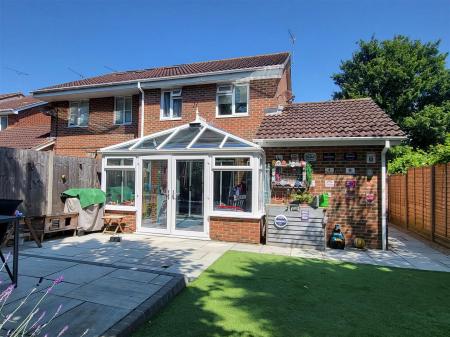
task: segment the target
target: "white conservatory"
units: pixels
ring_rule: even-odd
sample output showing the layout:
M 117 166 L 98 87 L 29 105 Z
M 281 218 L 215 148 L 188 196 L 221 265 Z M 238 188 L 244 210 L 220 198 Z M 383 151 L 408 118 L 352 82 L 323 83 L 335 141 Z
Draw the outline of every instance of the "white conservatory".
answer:
M 264 213 L 264 193 L 265 157 L 263 149 L 258 145 L 214 127 L 197 117 L 194 122 L 102 149 L 102 188 L 107 195 L 106 211 L 136 212 L 136 232 L 152 233 L 209 238 L 209 217 L 218 217 L 238 219 L 261 219 Z

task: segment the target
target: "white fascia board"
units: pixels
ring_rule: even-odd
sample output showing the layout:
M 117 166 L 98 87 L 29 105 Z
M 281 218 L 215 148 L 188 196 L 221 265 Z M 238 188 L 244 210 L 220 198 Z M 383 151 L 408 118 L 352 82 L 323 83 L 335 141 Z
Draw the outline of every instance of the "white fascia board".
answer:
M 276 69 L 269 69 L 253 71 L 248 71 L 233 73 L 219 74 L 215 74 L 184 78 L 183 77 L 165 80 L 142 82 L 142 89 L 165 88 L 171 88 L 183 86 L 217 83 L 246 82 L 253 80 L 275 78 L 281 78 L 283 69 L 281 67 Z
M 282 147 L 305 146 L 336 146 L 359 145 L 384 145 L 387 139 L 391 142 L 391 145 L 398 145 L 407 137 L 399 136 L 393 136 L 391 137 L 335 137 L 313 138 L 295 138 L 273 139 L 255 139 L 252 141 L 263 147 Z
M 173 76 L 161 78 L 139 79 L 134 80 L 108 83 L 76 86 L 59 88 L 52 88 L 33 91 L 32 95 L 37 98 L 55 101 L 54 97 L 60 97 L 70 95 L 74 95 L 83 93 L 90 94 L 102 92 L 107 96 L 107 92 L 113 96 L 115 91 L 129 89 L 134 89 L 138 93 L 137 83 L 140 82 L 143 89 L 148 88 L 161 88 L 167 86 L 181 85 L 182 84 L 186 85 L 190 84 L 192 85 L 206 83 L 205 81 L 213 82 L 239 80 L 247 79 L 274 78 L 281 78 L 285 64 L 281 65 L 271 66 L 266 67 L 231 70 L 216 72 L 194 74 Z
M 136 94 L 140 93 L 136 83 L 132 83 L 128 84 L 120 85 L 116 84 L 92 87 L 84 89 L 80 88 L 67 89 L 62 91 L 48 92 L 33 92 L 33 97 L 49 102 L 81 99 L 88 98 L 95 98 L 115 96 L 123 96 Z
M 144 149 L 122 150 L 113 150 L 115 149 L 106 150 L 105 149 L 97 151 L 105 156 L 110 155 L 119 156 L 117 155 L 126 156 L 134 156 L 155 155 L 170 154 L 185 155 L 189 155 L 210 154 L 225 155 L 223 154 L 233 155 L 238 153 L 243 155 L 247 154 L 249 155 L 257 153 L 262 153 L 264 149 L 258 148 L 233 148 L 221 149 L 217 148 L 205 149 L 192 148 L 188 149 L 166 149 L 154 150 Z
M 12 109 L 2 109 L 4 110 L 0 110 L 0 116 L 4 116 L 9 115 L 18 114 L 18 112 Z

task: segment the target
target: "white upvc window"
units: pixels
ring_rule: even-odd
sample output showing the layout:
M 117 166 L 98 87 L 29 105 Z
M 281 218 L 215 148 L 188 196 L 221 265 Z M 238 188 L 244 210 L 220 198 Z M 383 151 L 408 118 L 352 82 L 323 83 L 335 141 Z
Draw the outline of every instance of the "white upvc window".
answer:
M 162 91 L 161 95 L 160 116 L 160 120 L 166 120 L 181 119 L 182 109 L 182 89 L 175 89 L 169 90 Z
M 220 215 L 218 214 L 227 215 L 240 213 L 249 215 L 257 213 L 258 209 L 257 195 L 258 181 L 257 177 L 258 171 L 255 169 L 252 156 L 213 156 L 212 174 L 213 214 Z
M 217 86 L 216 107 L 216 117 L 227 117 L 248 116 L 249 112 L 249 83 L 243 84 L 225 84 Z
M 8 116 L 0 116 L 0 131 L 5 130 L 8 126 Z
M 125 158 L 121 157 L 108 157 L 103 159 L 102 189 L 106 192 L 106 208 L 114 210 L 135 210 L 136 190 L 136 163 L 134 158 L 130 157 Z
M 89 100 L 83 100 L 81 101 L 74 101 L 70 102 L 69 110 L 68 127 L 87 127 L 89 122 Z
M 132 97 L 130 96 L 126 96 L 124 97 L 115 97 L 114 121 L 115 126 L 116 125 L 124 125 L 131 124 L 132 122 Z

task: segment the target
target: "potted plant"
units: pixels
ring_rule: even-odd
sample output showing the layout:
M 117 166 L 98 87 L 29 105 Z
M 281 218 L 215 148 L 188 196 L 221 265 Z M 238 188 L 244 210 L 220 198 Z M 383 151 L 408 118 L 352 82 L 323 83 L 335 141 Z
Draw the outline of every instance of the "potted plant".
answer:
M 294 197 L 294 201 L 295 201 L 299 204 L 304 204 L 302 205 L 309 204 L 313 201 L 313 196 L 308 192 L 303 192 L 296 194 Z

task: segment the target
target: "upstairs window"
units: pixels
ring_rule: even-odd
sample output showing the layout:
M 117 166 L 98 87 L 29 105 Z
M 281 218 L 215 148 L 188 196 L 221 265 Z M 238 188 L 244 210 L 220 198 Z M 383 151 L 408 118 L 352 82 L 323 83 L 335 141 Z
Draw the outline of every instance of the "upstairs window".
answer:
M 88 100 L 85 100 L 81 101 L 74 101 L 70 102 L 69 115 L 69 121 L 68 126 L 71 127 L 84 127 L 88 126 L 89 116 L 89 102 Z
M 0 116 L 0 131 L 5 130 L 8 126 L 8 116 Z
M 217 116 L 241 116 L 248 115 L 248 98 L 249 88 L 248 84 L 240 84 L 238 85 L 219 85 L 217 88 Z
M 182 111 L 182 89 L 175 89 L 168 91 L 163 91 L 161 97 L 161 119 L 180 119 Z
M 114 120 L 114 124 L 119 125 L 131 124 L 132 120 L 132 100 L 131 96 L 127 96 L 129 97 L 115 97 L 115 105 Z

